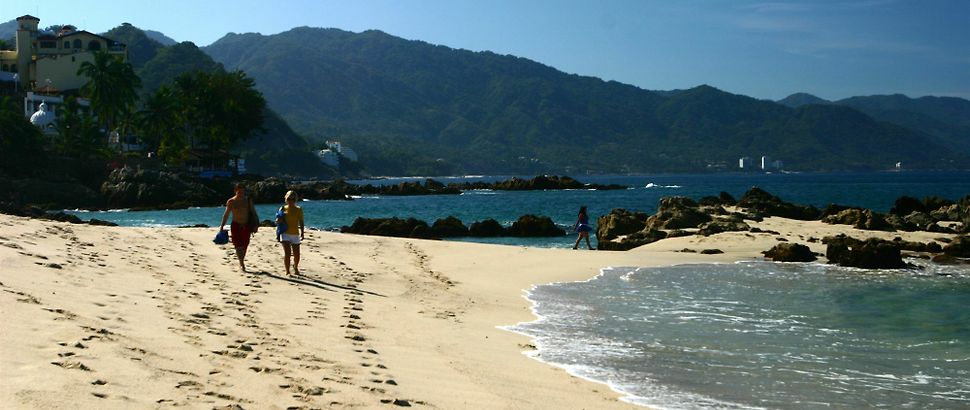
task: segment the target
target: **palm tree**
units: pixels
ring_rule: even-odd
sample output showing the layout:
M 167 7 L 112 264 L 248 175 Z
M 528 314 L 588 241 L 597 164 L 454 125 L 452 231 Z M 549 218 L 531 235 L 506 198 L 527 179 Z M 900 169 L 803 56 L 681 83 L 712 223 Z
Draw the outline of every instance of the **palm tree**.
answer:
M 148 151 L 156 151 L 164 140 L 171 145 L 171 139 L 185 139 L 184 127 L 177 97 L 168 86 L 164 85 L 146 99 L 142 110 L 137 113 L 136 122 L 139 128 L 142 140 Z
M 106 130 L 111 130 L 117 118 L 121 117 L 125 112 L 131 111 L 138 97 L 137 90 L 141 84 L 141 80 L 135 73 L 131 65 L 105 52 L 99 52 L 94 55 L 94 62 L 83 62 L 79 67 L 77 74 L 87 76 L 90 80 L 81 87 L 81 94 L 91 99 L 92 107 L 98 117 L 99 122 L 104 125 Z

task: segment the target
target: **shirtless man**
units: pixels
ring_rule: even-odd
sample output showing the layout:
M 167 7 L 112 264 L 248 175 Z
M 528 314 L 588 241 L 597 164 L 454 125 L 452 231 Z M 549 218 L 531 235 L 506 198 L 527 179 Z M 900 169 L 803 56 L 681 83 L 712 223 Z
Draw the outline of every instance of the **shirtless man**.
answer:
M 246 272 L 245 261 L 246 252 L 252 235 L 248 226 L 250 210 L 253 206 L 251 199 L 246 194 L 245 186 L 240 183 L 235 185 L 234 191 L 235 195 L 227 201 L 225 211 L 220 226 L 220 231 L 225 231 L 224 227 L 231 212 L 232 220 L 230 227 L 230 237 L 236 252 L 240 267 L 243 272 Z M 255 215 L 255 209 L 251 210 Z

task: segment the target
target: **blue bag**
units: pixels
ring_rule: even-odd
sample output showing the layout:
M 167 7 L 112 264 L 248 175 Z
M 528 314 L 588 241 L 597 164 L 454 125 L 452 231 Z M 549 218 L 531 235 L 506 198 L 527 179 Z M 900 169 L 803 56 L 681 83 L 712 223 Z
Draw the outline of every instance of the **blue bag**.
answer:
M 229 241 L 229 236 L 228 232 L 224 230 L 220 230 L 217 234 L 213 240 L 214 243 L 218 245 L 223 245 L 228 243 Z
M 276 233 L 277 237 L 279 237 L 288 230 L 288 226 L 285 221 L 285 215 L 282 206 L 276 214 Z

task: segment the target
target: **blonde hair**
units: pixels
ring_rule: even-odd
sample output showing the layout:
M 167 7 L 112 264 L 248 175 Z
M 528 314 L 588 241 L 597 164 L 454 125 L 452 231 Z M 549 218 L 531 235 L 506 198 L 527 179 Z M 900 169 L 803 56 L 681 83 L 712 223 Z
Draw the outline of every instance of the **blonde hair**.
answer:
M 285 194 L 284 199 L 286 201 L 288 201 L 291 197 L 295 200 L 299 199 L 298 198 L 298 196 L 296 192 L 292 190 L 290 190 Z

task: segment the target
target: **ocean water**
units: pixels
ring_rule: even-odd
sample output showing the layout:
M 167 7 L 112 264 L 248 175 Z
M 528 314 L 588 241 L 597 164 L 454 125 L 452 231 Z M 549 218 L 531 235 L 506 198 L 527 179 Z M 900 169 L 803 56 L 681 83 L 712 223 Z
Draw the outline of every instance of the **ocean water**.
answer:
M 577 176 L 582 182 L 606 184 L 614 183 L 629 186 L 628 190 L 608 191 L 575 190 L 557 191 L 497 191 L 485 190 L 467 191 L 460 195 L 393 197 L 368 196 L 349 201 L 306 201 L 302 202 L 307 226 L 331 231 L 350 224 L 358 217 L 414 217 L 430 223 L 450 215 L 459 218 L 467 225 L 475 221 L 492 218 L 507 226 L 520 216 L 529 213 L 548 216 L 564 228 L 571 228 L 581 205 L 589 206 L 591 221 L 617 207 L 654 213 L 661 197 L 679 195 L 697 199 L 725 191 L 738 198 L 753 186 L 758 186 L 787 201 L 822 207 L 830 203 L 867 207 L 883 212 L 888 211 L 899 196 L 908 195 L 920 198 L 933 195 L 955 200 L 970 194 L 970 172 L 835 173 L 815 174 L 707 174 L 611 176 Z M 112 221 L 125 226 L 169 226 L 204 224 L 215 226 L 220 222 L 223 207 L 210 207 L 180 210 L 129 212 L 123 210 L 103 212 L 72 211 L 84 219 L 95 218 Z M 572 246 L 572 234 L 566 237 L 552 238 L 469 238 L 464 240 L 529 246 L 558 247 Z M 497 181 L 507 179 L 511 176 L 478 176 L 455 178 L 435 178 L 445 183 L 457 181 Z M 384 180 L 352 181 L 356 183 L 395 184 L 405 181 L 424 180 L 420 178 L 389 178 Z M 263 219 L 269 219 L 280 204 L 256 206 Z
M 528 294 L 540 319 L 507 328 L 536 338 L 536 358 L 565 368 L 575 375 L 605 383 L 626 394 L 625 401 L 661 408 L 787 409 L 846 408 L 970 409 L 970 272 L 965 268 L 929 268 L 911 271 L 869 271 L 816 264 L 789 264 L 765 262 L 745 262 L 733 264 L 690 265 L 660 268 L 609 268 L 590 281 L 536 286 Z

